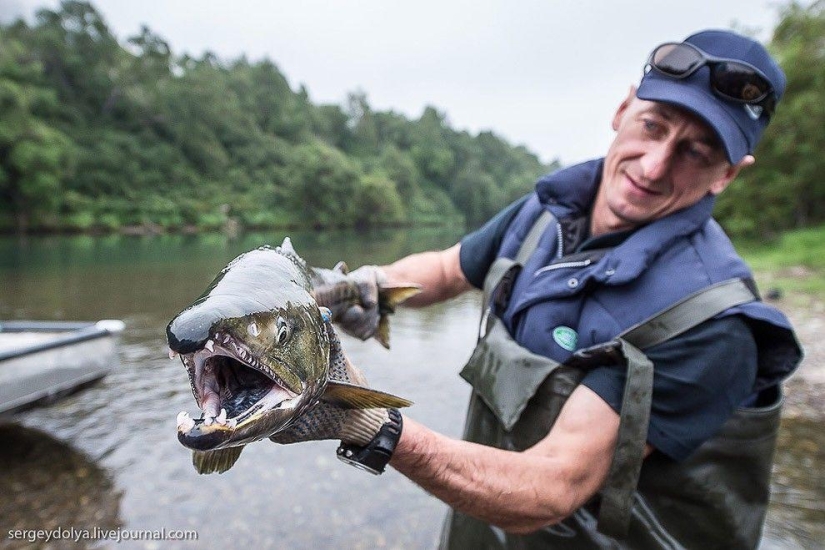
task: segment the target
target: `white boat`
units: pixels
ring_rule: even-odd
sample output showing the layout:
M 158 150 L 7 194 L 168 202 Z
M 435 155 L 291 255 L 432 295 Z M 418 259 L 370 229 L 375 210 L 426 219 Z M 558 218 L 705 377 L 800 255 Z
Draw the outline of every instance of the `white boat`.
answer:
M 61 397 L 83 388 L 99 380 L 118 364 L 117 349 L 118 335 L 124 330 L 124 323 L 119 320 L 104 320 L 96 322 L 25 321 L 0 322 L 0 415 L 7 415 L 35 405 L 48 404 Z

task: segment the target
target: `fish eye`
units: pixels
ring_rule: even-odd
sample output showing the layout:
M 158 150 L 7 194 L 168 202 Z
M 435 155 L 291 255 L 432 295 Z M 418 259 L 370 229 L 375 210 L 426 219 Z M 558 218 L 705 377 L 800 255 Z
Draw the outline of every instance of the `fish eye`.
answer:
M 279 345 L 285 344 L 289 339 L 291 335 L 291 328 L 287 322 L 282 318 L 284 317 L 279 317 L 277 321 L 277 340 Z

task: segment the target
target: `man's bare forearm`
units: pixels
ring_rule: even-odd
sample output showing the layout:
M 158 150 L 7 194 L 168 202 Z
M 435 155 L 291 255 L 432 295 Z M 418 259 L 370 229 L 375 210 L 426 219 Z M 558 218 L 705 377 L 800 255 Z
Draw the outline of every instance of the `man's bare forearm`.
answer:
M 457 511 L 461 512 L 514 533 L 529 533 L 539 528 L 559 521 L 571 514 L 579 503 L 575 493 L 566 481 L 570 478 L 562 461 L 536 454 L 505 451 L 445 437 L 405 418 L 403 435 L 390 463 L 394 468 Z
M 551 432 L 534 446 L 522 452 L 508 451 L 464 441 L 455 440 L 439 434 L 405 417 L 402 434 L 390 464 L 407 477 L 458 511 L 514 533 L 528 533 L 566 518 L 595 494 L 605 481 L 615 447 L 619 421 L 618 416 L 602 399 L 588 388 L 580 386 L 573 393 L 561 412 Z

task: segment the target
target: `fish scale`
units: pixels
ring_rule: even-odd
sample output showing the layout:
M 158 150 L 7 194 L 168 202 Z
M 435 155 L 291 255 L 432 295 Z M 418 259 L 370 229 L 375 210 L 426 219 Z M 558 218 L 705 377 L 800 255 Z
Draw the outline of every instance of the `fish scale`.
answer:
M 347 361 L 343 352 L 340 340 L 331 328 L 327 331 L 330 333 L 330 360 L 328 376 L 330 380 L 335 380 L 353 383 L 348 367 Z
M 285 444 L 314 439 L 334 439 L 338 437 L 342 426 L 347 420 L 347 415 L 353 411 L 336 404 L 320 401 L 313 409 L 300 417 L 286 430 L 279 433 L 271 438 L 275 442 Z M 365 376 L 348 362 L 344 354 L 340 340 L 330 325 L 327 330 L 330 337 L 330 354 L 329 379 L 352 384 L 358 382 L 365 383 Z M 358 381 L 353 380 L 352 374 L 356 374 Z

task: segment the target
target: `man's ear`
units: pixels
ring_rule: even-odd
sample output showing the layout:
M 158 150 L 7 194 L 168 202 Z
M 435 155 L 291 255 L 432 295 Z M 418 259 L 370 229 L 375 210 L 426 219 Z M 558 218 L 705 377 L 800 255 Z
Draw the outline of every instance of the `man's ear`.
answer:
M 752 165 L 755 163 L 755 158 L 751 155 L 746 155 L 740 162 L 735 165 L 729 165 L 726 169 L 722 177 L 713 183 L 710 188 L 710 194 L 717 195 L 724 191 L 736 177 L 742 169 Z
M 631 86 L 629 92 L 627 96 L 622 102 L 619 106 L 613 118 L 612 123 L 612 127 L 614 131 L 618 131 L 621 121 L 625 113 L 630 105 L 636 98 L 636 86 Z

